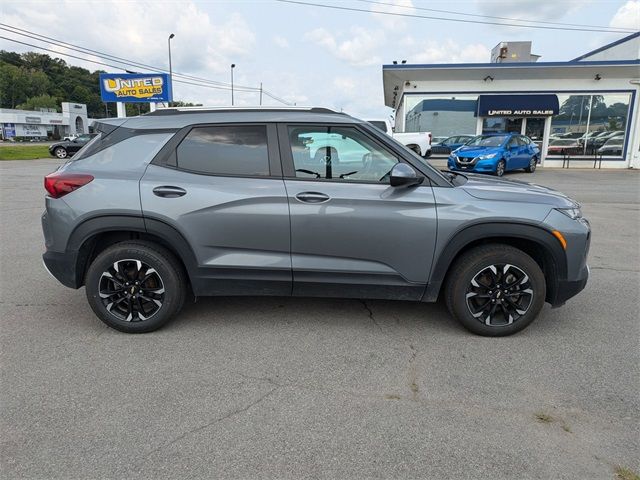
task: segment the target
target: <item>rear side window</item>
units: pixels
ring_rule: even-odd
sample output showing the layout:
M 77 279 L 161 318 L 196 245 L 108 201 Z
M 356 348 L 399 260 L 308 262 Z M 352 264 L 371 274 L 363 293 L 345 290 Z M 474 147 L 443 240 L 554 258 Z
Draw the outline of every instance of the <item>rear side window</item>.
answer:
M 193 172 L 214 175 L 268 176 L 270 172 L 268 154 L 266 125 L 242 125 L 240 126 L 222 126 L 200 127 L 193 128 L 176 149 L 177 168 Z

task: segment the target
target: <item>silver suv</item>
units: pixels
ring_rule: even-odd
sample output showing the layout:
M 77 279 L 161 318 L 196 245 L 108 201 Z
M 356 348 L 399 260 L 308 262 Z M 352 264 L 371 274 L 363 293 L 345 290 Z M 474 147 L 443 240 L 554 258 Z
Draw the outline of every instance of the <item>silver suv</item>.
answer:
M 94 125 L 98 135 L 62 167 L 45 178 L 46 210 L 42 218 L 46 247 L 44 262 L 49 272 L 63 284 L 74 289 L 85 285 L 88 301 L 97 316 L 113 328 L 129 333 L 150 332 L 162 326 L 181 309 L 187 296 L 258 295 L 369 298 L 434 302 L 442 295 L 453 316 L 469 330 L 480 335 L 499 336 L 515 333 L 534 321 L 545 301 L 557 307 L 583 289 L 588 277 L 587 256 L 591 230 L 577 203 L 560 193 L 541 186 L 464 173 L 441 173 L 407 148 L 366 122 L 326 109 L 308 109 L 160 110 L 140 117 L 102 120 Z

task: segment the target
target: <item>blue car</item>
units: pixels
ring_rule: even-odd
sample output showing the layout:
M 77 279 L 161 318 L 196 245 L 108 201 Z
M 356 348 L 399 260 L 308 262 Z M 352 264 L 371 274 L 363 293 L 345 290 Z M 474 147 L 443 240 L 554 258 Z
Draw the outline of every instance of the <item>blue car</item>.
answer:
M 507 171 L 522 169 L 528 172 L 534 172 L 540 157 L 540 149 L 532 140 L 525 136 L 513 133 L 505 133 L 503 134 L 491 134 L 479 135 L 463 146 L 453 151 L 448 159 L 448 169 L 454 171 L 467 171 L 479 173 L 491 173 L 501 177 Z

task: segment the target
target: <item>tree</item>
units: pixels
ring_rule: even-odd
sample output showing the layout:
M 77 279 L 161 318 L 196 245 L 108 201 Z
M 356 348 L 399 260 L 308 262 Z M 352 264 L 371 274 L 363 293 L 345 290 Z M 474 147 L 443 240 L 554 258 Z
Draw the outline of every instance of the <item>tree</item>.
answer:
M 54 109 L 58 111 L 59 102 L 58 99 L 45 94 L 46 95 L 42 95 L 29 98 L 26 102 L 18 105 L 17 108 L 23 110 L 31 110 L 36 111 L 42 108 Z
M 15 108 L 16 105 L 26 100 L 29 81 L 28 77 L 22 69 L 14 65 L 4 63 L 0 65 L 0 98 L 1 106 L 5 108 Z

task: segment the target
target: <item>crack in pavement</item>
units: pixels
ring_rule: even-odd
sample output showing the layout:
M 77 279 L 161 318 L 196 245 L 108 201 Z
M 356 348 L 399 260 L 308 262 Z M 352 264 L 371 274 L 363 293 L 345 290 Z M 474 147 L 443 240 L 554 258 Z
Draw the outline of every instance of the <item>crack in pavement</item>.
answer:
M 188 430 L 165 444 L 159 446 L 148 453 L 143 457 L 140 464 L 135 471 L 138 472 L 150 457 L 156 453 L 169 447 L 177 443 L 189 435 L 197 433 L 225 420 L 248 411 L 248 410 L 262 402 L 281 387 L 277 386 L 251 403 L 241 408 L 233 410 L 222 416 L 213 419 L 206 423 Z
M 360 301 L 364 307 L 367 312 L 369 317 L 375 326 L 379 329 L 381 333 L 385 333 L 384 332 L 381 325 L 376 321 L 374 314 L 372 310 L 366 302 L 365 300 L 361 299 L 360 300 Z

